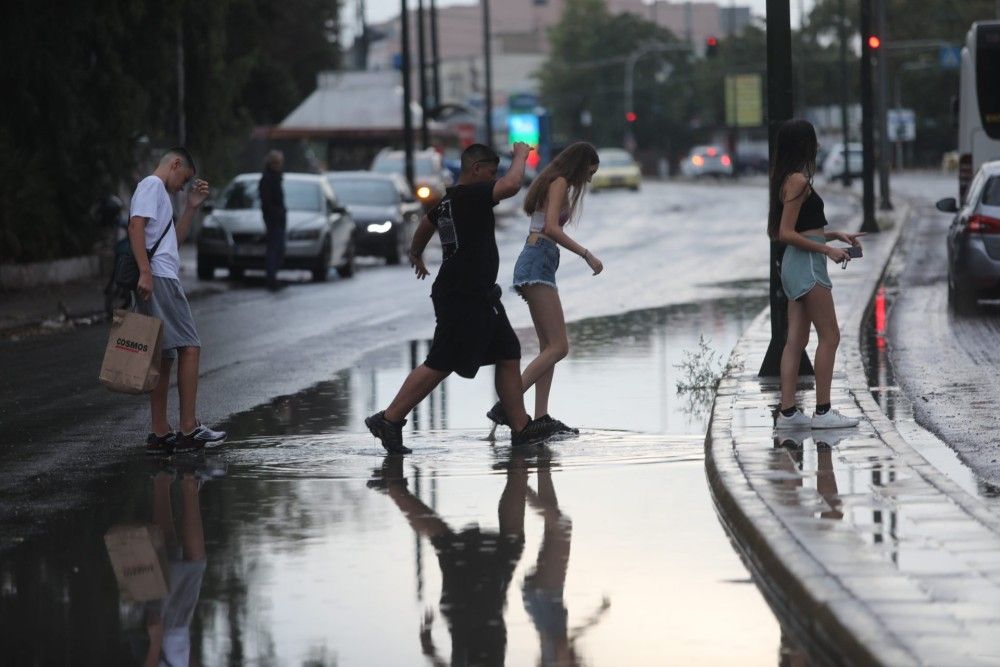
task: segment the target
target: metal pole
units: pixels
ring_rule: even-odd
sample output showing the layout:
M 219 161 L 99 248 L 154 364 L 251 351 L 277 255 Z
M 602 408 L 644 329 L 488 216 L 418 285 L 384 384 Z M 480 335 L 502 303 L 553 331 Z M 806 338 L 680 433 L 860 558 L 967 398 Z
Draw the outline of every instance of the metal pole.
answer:
M 412 111 L 410 106 L 412 85 L 411 80 L 410 47 L 409 22 L 407 0 L 400 0 L 401 8 L 400 20 L 401 24 L 401 72 L 403 83 L 403 134 L 405 158 L 405 174 L 410 187 L 415 189 L 414 166 L 414 147 Z
M 872 96 L 872 69 L 871 64 L 872 50 L 867 41 L 872 32 L 871 0 L 860 0 L 861 63 L 860 80 L 861 90 L 863 163 L 863 193 L 862 197 L 863 209 L 862 232 L 878 232 L 874 209 L 874 144 Z M 849 158 L 849 153 L 845 153 L 845 159 Z
M 438 22 L 436 4 L 436 0 L 430 0 L 430 25 L 432 60 L 432 81 L 433 101 L 434 107 L 439 107 L 442 101 L 440 83 L 440 55 L 438 37 Z
M 624 146 L 628 151 L 632 145 L 633 140 L 631 124 L 628 119 L 628 113 L 634 110 L 632 108 L 634 93 L 634 69 L 640 53 L 637 51 L 629 55 L 625 63 L 624 97 L 623 104 L 624 108 L 623 117 L 625 124 Z
M 774 164 L 775 136 L 779 124 L 793 116 L 793 77 L 791 51 L 790 7 L 788 0 L 767 0 L 766 8 L 767 74 L 767 103 L 770 164 Z M 780 361 L 786 340 L 787 328 L 787 301 L 781 285 L 780 272 L 784 246 L 773 240 L 770 244 L 770 296 L 771 340 L 758 375 L 771 377 L 780 375 Z M 804 352 L 799 368 L 801 375 L 813 374 L 812 365 Z
M 876 22 L 877 26 L 876 34 L 882 39 L 883 48 L 878 50 L 877 57 L 878 94 L 877 99 L 877 125 L 879 129 L 879 148 L 878 155 L 880 210 L 893 210 L 890 195 L 889 153 L 889 145 L 887 129 L 888 79 L 887 63 L 889 55 L 884 47 L 888 40 L 886 32 L 886 0 L 876 0 L 877 4 Z
M 492 93 L 492 79 L 491 28 L 489 0 L 481 0 L 483 27 L 484 55 L 485 84 L 484 97 L 484 106 L 486 137 L 485 144 L 491 148 L 493 147 Z
M 895 100 L 894 105 L 896 109 L 902 109 L 901 92 L 901 79 L 902 67 L 898 66 L 894 78 L 894 96 Z M 901 171 L 904 165 L 903 144 L 900 137 L 897 136 L 897 140 L 895 143 L 896 165 L 896 169 Z
M 186 115 L 185 108 L 186 104 L 185 97 L 185 61 L 183 29 L 183 19 L 179 19 L 177 27 L 176 61 L 177 73 L 178 122 L 178 145 L 185 146 L 186 142 Z
M 839 0 L 839 30 L 841 73 L 841 116 L 844 157 L 844 169 L 842 179 L 843 187 L 851 187 L 852 180 L 848 160 L 848 150 L 850 135 L 848 105 L 849 97 L 848 91 L 849 83 L 847 55 L 848 53 L 846 23 L 846 0 Z
M 417 30 L 418 38 L 419 100 L 421 111 L 421 140 L 422 148 L 427 149 L 430 145 L 429 130 L 428 132 L 426 62 L 426 50 L 424 10 L 424 0 L 417 0 Z

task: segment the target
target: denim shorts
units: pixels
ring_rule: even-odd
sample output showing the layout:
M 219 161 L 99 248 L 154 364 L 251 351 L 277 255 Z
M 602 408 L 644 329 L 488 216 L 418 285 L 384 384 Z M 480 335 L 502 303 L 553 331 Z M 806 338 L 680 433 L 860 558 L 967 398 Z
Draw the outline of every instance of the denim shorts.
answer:
M 516 291 L 523 296 L 521 288 L 532 285 L 545 285 L 557 290 L 555 274 L 559 266 L 560 258 L 560 251 L 558 245 L 549 239 L 537 236 L 534 244 L 526 243 L 515 264 L 513 276 L 513 286 Z
M 790 300 L 798 300 L 807 294 L 817 284 L 832 290 L 832 283 L 828 274 L 827 265 L 828 258 L 823 254 L 804 250 L 795 246 L 788 245 L 785 250 L 782 261 L 781 270 L 781 283 L 786 296 Z M 808 239 L 826 245 L 825 237 L 814 235 L 805 235 Z

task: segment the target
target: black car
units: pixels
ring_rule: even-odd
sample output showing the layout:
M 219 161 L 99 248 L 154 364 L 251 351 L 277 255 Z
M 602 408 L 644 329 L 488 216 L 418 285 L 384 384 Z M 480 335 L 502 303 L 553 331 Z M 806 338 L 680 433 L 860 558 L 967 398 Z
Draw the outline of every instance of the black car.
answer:
M 423 206 L 417 199 L 404 179 L 396 175 L 359 171 L 347 172 L 327 172 L 326 177 L 339 200 L 346 205 L 356 225 L 355 250 L 356 255 L 384 257 L 388 264 L 399 264 L 402 257 L 406 255 L 415 229 L 423 212 Z

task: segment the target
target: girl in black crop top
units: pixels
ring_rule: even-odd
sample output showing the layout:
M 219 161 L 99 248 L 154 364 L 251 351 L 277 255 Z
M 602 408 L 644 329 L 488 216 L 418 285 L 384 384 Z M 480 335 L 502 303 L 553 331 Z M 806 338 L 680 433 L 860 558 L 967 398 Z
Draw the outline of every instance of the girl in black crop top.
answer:
M 824 231 L 827 225 L 822 198 L 812 188 L 811 177 L 814 172 L 818 144 L 813 126 L 805 120 L 788 120 L 779 127 L 775 140 L 775 153 L 770 176 L 768 232 L 771 239 L 786 246 L 781 263 L 781 277 L 783 290 L 788 299 L 788 329 L 781 361 L 781 405 L 776 420 L 776 429 L 813 428 L 843 428 L 857 425 L 858 421 L 831 408 L 830 399 L 833 368 L 839 340 L 839 330 L 826 263 L 827 259 L 846 265 L 850 258 L 843 248 L 827 245 L 827 241 L 836 240 L 859 247 L 858 234 Z M 817 330 L 818 342 L 815 360 L 816 409 L 811 419 L 797 407 L 795 393 L 801 359 L 813 325 Z

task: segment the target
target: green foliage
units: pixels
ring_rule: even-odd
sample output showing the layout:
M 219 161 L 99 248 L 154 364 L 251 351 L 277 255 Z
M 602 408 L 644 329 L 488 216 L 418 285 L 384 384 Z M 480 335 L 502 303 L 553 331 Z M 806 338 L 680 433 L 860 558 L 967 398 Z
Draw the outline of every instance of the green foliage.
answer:
M 178 143 L 177 49 L 179 32 L 183 34 L 187 144 L 197 159 L 200 173 L 211 180 L 227 178 L 253 124 L 275 124 L 314 88 L 316 71 L 337 66 L 340 52 L 335 39 L 339 1 L 293 0 L 279 4 L 263 0 L 217 0 L 208 4 L 191 0 L 132 1 L 90 0 L 53 4 L 17 0 L 0 8 L 2 56 L 5 64 L 0 79 L 6 97 L 0 108 L 0 253 L 1 261 L 36 261 L 89 252 L 100 231 L 88 213 L 98 198 L 123 186 L 127 189 L 143 176 L 149 151 Z

